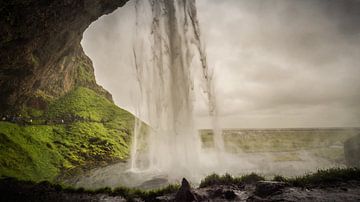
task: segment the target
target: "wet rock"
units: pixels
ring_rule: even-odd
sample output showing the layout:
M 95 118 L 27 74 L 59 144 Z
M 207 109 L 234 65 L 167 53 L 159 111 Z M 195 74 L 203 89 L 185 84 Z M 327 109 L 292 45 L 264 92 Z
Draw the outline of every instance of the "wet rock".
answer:
M 349 190 L 345 187 L 344 187 L 339 188 L 343 191 L 345 191 L 345 192 Z
M 223 194 L 223 190 L 219 188 L 220 189 L 217 189 L 213 191 L 212 190 L 211 196 L 214 198 L 221 197 Z
M 270 200 L 259 197 L 255 195 L 251 196 L 245 201 L 250 202 L 266 202 Z
M 207 190 L 208 194 L 209 196 L 210 194 L 210 198 L 221 198 L 229 200 L 232 200 L 236 198 L 236 195 L 234 191 L 230 189 L 221 187 L 219 188 L 218 188 L 211 190 Z
M 1 1 L 0 18 L 0 79 L 0 112 L 6 112 L 20 111 L 20 106 L 25 105 L 39 109 L 47 109 L 47 102 L 42 99 L 34 99 L 39 91 L 56 98 L 68 92 L 76 86 L 84 86 L 92 89 L 112 101 L 111 94 L 96 84 L 92 62 L 85 54 L 80 44 L 83 33 L 92 22 L 98 19 L 102 15 L 110 13 L 127 2 L 126 0 L 94 0 L 80 1 L 58 0 L 47 1 L 29 0 L 25 1 Z M 85 77 L 81 75 L 89 75 Z
M 180 188 L 176 194 L 175 199 L 176 202 L 188 202 L 197 201 L 195 196 L 192 192 L 191 187 L 188 181 L 184 178 L 183 178 L 181 187 Z
M 275 195 L 281 193 L 282 189 L 286 186 L 286 183 L 282 182 L 266 181 L 261 181 L 257 183 L 256 186 L 254 194 L 261 197 L 266 197 L 270 195 Z
M 236 195 L 234 191 L 232 190 L 226 190 L 224 193 L 224 198 L 228 200 L 232 200 L 236 198 Z

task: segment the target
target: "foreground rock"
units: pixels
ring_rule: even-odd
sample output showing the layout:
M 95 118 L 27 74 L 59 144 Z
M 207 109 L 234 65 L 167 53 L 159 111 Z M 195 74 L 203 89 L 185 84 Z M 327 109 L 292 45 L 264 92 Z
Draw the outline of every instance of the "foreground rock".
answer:
M 61 186 L 57 185 L 52 185 L 46 182 L 43 182 L 35 185 L 31 182 L 27 182 L 17 181 L 13 179 L 2 179 L 0 182 L 0 201 L 44 201 L 58 202 L 63 201 L 72 202 L 105 201 L 123 202 L 127 200 L 120 196 L 111 196 L 107 194 L 103 193 L 95 194 L 90 193 L 79 190 L 64 190 Z
M 329 185 L 320 185 L 308 187 L 295 187 L 283 182 L 265 181 L 261 181 L 253 184 L 231 185 L 214 185 L 204 188 L 191 189 L 188 183 L 183 181 L 181 188 L 177 193 L 171 194 L 157 198 L 158 201 L 214 201 L 218 202 L 227 201 L 245 201 L 249 202 L 270 201 L 336 201 L 340 202 L 345 201 L 360 201 L 360 181 L 352 181 L 345 183 L 337 183 Z
M 261 197 L 266 197 L 270 195 L 274 195 L 282 192 L 286 185 L 284 182 L 263 181 L 262 181 L 261 181 L 257 183 L 256 186 L 254 194 Z
M 192 201 L 214 201 L 219 202 L 224 201 L 245 201 L 249 202 L 266 201 L 356 201 L 360 201 L 360 181 L 339 182 L 327 185 L 321 185 L 306 187 L 295 187 L 285 183 L 279 182 L 262 181 L 251 184 L 229 185 L 212 185 L 208 187 L 192 189 L 188 181 L 183 179 L 181 188 L 173 193 L 156 196 L 143 195 L 123 196 L 118 192 L 112 192 L 108 189 L 99 190 L 94 192 L 81 190 L 64 190 L 59 186 L 46 183 L 34 184 L 27 182 L 21 182 L 10 179 L 2 179 L 0 182 L 0 201 L 92 201 L 179 201 L 183 202 Z
M 180 188 L 176 194 L 175 199 L 175 201 L 180 202 L 187 202 L 198 201 L 193 193 L 191 189 L 191 187 L 188 181 L 184 178 L 183 178 L 181 187 Z

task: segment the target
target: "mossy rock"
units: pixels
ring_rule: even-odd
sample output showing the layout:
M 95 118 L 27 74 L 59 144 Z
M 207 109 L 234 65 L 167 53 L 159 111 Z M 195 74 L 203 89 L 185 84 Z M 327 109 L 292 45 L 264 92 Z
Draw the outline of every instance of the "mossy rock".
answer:
M 45 180 L 52 181 L 56 180 L 60 174 L 66 173 L 79 169 L 89 169 L 93 167 L 127 159 L 129 155 L 131 138 L 135 117 L 130 113 L 118 107 L 107 99 L 90 89 L 82 87 L 78 87 L 56 100 L 49 102 L 48 109 L 44 111 L 38 110 L 26 109 L 27 116 L 37 115 L 42 121 L 38 123 L 20 125 L 16 123 L 0 122 L 0 176 L 9 176 L 21 179 L 39 181 Z M 59 119 L 66 120 L 64 123 L 55 121 Z

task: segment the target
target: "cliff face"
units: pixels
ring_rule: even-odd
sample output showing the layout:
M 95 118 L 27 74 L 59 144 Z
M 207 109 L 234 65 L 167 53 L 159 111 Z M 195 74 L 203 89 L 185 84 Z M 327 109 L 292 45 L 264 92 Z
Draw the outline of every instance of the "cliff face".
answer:
M 84 53 L 80 44 L 83 32 L 91 23 L 101 16 L 108 13 L 125 4 L 127 0 L 23 0 L 14 0 L 12 1 L 1 1 L 0 6 L 0 107 L 0 112 L 13 112 L 24 105 L 31 105 L 38 106 L 40 101 L 35 99 L 36 95 L 40 94 L 55 98 L 63 95 L 76 86 L 84 86 L 90 88 L 111 100 L 111 95 L 96 83 L 91 61 Z

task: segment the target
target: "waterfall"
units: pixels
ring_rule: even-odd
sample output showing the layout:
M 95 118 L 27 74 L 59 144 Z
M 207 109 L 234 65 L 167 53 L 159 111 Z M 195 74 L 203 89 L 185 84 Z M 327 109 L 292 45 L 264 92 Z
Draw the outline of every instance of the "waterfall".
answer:
M 175 177 L 189 177 L 201 168 L 201 141 L 194 124 L 194 103 L 197 98 L 195 94 L 198 90 L 207 100 L 209 113 L 213 118 L 215 147 L 221 152 L 224 148 L 222 139 L 216 119 L 217 114 L 216 105 L 216 100 L 214 96 L 213 76 L 208 67 L 206 55 L 200 33 L 195 0 L 137 0 L 135 4 L 136 16 L 136 34 L 133 48 L 134 60 L 140 95 L 137 117 L 145 117 L 151 129 L 147 130 L 146 138 L 147 146 L 143 149 L 144 133 L 142 121 L 136 121 L 132 148 L 131 161 L 132 170 L 157 170 Z M 146 150 L 145 154 L 140 155 L 140 150 Z

